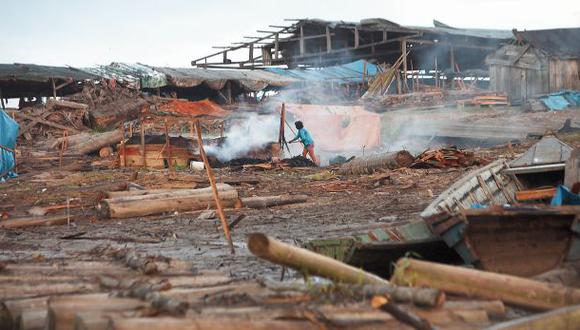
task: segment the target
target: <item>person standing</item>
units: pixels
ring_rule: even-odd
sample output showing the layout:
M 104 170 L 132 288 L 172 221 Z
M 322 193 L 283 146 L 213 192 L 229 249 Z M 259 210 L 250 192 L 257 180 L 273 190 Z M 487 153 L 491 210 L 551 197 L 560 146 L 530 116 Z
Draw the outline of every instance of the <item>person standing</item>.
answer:
M 295 121 L 295 125 L 298 131 L 296 137 L 288 142 L 291 143 L 297 142 L 299 140 L 304 146 L 303 155 L 305 158 L 308 154 L 312 160 L 316 165 L 320 165 L 319 161 L 315 154 L 314 149 L 314 142 L 310 134 L 306 129 L 301 121 Z

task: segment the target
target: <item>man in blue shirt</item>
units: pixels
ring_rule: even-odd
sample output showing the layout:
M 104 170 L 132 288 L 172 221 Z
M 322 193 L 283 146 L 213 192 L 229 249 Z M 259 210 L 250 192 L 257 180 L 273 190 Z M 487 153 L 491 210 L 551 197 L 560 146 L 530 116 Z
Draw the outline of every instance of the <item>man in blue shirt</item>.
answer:
M 304 147 L 303 158 L 309 155 L 313 162 L 318 165 L 320 164 L 319 161 L 314 152 L 314 142 L 311 136 L 308 131 L 304 127 L 302 121 L 295 121 L 295 125 L 298 130 L 296 137 L 288 142 L 291 143 L 297 142 L 299 138 Z

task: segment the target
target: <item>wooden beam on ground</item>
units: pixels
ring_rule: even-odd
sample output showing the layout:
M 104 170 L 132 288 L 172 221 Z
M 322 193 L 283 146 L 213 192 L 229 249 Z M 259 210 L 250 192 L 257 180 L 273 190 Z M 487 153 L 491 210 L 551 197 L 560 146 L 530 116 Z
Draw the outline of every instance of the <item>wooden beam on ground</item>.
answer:
M 515 192 L 515 196 L 517 201 L 527 201 L 545 199 L 550 199 L 554 196 L 556 192 L 556 188 L 546 188 L 544 189 L 524 190 Z

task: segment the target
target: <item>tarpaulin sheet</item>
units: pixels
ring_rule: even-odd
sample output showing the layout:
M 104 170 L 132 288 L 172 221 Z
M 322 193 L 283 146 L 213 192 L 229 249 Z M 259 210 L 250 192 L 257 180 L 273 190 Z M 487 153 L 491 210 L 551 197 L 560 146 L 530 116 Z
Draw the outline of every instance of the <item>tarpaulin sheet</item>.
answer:
M 213 117 L 222 118 L 227 116 L 229 112 L 223 109 L 217 104 L 207 99 L 193 102 L 182 100 L 172 100 L 158 107 L 160 111 L 172 113 L 190 117 Z
M 14 153 L 4 148 L 7 148 L 14 151 L 19 128 L 18 124 L 2 110 L 0 110 L 0 146 L 2 146 L 0 149 L 0 182 L 4 181 L 6 177 L 14 177 L 17 175 L 13 171 L 15 164 Z
M 312 104 L 286 104 L 285 110 L 293 115 L 296 120 L 301 120 L 306 128 L 313 137 L 316 148 L 325 151 L 339 152 L 350 151 L 358 151 L 364 148 L 368 149 L 380 146 L 381 126 L 380 115 L 367 111 L 361 106 L 316 105 Z
M 562 110 L 571 107 L 580 106 L 580 92 L 576 91 L 561 91 L 563 92 L 553 93 L 548 95 L 541 98 L 541 101 L 551 110 Z
M 571 192 L 568 188 L 562 185 L 559 185 L 554 196 L 551 201 L 551 206 L 570 205 L 580 205 L 580 196 Z

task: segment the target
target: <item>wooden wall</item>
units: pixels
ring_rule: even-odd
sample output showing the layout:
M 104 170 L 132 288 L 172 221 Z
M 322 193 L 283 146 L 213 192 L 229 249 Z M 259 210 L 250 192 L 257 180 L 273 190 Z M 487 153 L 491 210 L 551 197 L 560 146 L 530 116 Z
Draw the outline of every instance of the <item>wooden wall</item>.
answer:
M 532 97 L 539 94 L 544 94 L 549 92 L 549 73 L 547 67 L 539 70 L 522 68 L 518 67 L 499 65 L 490 65 L 490 89 L 499 92 L 505 92 L 508 96 L 510 102 L 516 101 Z
M 550 74 L 549 79 L 549 88 L 550 92 L 556 92 L 565 89 L 580 90 L 580 59 L 570 59 L 562 60 L 555 58 L 551 58 L 549 66 L 549 70 Z

